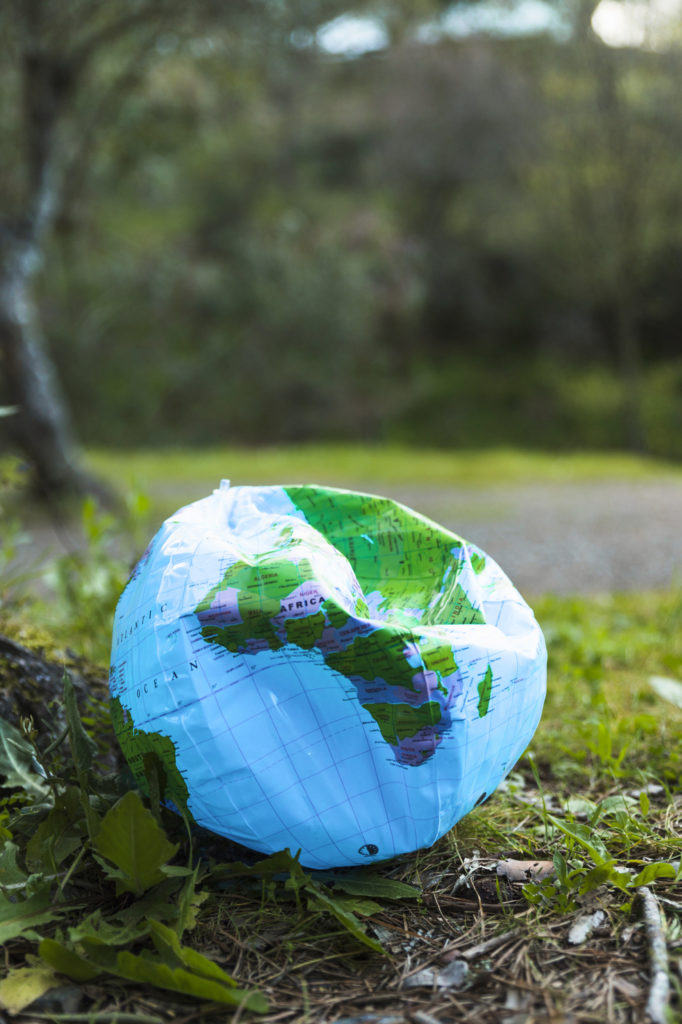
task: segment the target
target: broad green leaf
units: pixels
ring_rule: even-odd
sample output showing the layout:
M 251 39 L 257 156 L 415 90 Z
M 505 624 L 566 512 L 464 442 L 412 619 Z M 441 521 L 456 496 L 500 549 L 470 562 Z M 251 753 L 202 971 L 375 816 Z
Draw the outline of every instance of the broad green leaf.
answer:
M 116 963 L 119 950 L 102 942 L 88 938 L 83 938 L 79 941 L 79 945 L 78 955 L 82 955 L 86 963 L 100 971 L 116 974 L 117 972 Z
M 287 849 L 276 853 L 261 860 L 252 865 L 247 865 L 241 862 L 227 863 L 218 865 L 212 870 L 211 875 L 218 878 L 233 877 L 254 877 L 274 880 L 279 876 L 283 877 L 287 875 L 303 884 L 310 879 L 298 861 Z
M 243 1006 L 256 1012 L 266 1012 L 268 1004 L 259 993 L 237 989 L 235 981 L 217 965 L 200 954 L 179 945 L 174 932 L 154 922 L 155 927 L 167 944 L 161 943 L 165 956 L 174 945 L 179 954 L 171 964 L 153 957 L 148 953 L 138 956 L 125 952 L 117 954 L 114 949 L 84 937 L 81 943 L 84 956 L 53 939 L 45 939 L 40 943 L 39 952 L 43 959 L 57 971 L 77 981 L 88 981 L 103 972 L 131 980 L 141 981 L 206 1000 Z M 178 962 L 189 965 L 188 969 L 174 964 Z M 191 970 L 195 963 L 199 971 Z
M 35 966 L 10 970 L 8 974 L 0 981 L 0 1007 L 13 1015 L 19 1013 L 50 989 L 62 984 L 61 980 L 55 977 L 54 971 L 49 966 Z
M 167 990 L 178 992 L 204 1000 L 240 1006 L 252 1011 L 261 1013 L 268 1012 L 268 1002 L 259 992 L 250 992 L 234 987 L 229 987 L 217 980 L 197 975 L 181 967 L 173 968 L 165 963 L 123 951 L 117 955 L 115 973 L 121 977 L 138 982 L 145 982 Z
M 646 865 L 634 878 L 630 883 L 632 887 L 636 887 L 646 885 L 659 878 L 676 878 L 676 870 L 673 864 L 659 862 Z
M 48 938 L 42 940 L 39 945 L 38 951 L 43 960 L 56 971 L 75 981 L 84 982 L 91 980 L 101 973 L 100 968 L 92 965 L 86 959 L 56 940 Z
M 311 885 L 305 889 L 311 895 L 310 905 L 320 907 L 333 915 L 353 937 L 376 952 L 385 953 L 385 951 L 379 942 L 367 935 L 364 925 L 349 911 L 344 908 L 342 902 L 331 897 L 315 886 Z
M 196 926 L 198 908 L 204 900 L 208 897 L 208 893 L 196 893 L 196 885 L 199 869 L 198 864 L 185 881 L 178 899 L 178 919 L 176 928 L 179 938 L 187 930 L 191 930 Z
M 178 879 L 167 879 L 156 886 L 129 906 L 117 911 L 113 916 L 124 925 L 130 927 L 148 919 L 161 920 L 167 922 L 175 922 L 179 919 L 178 896 Z
M 13 886 L 19 885 L 26 882 L 27 875 L 17 864 L 16 859 L 19 848 L 14 842 L 8 840 L 5 844 L 0 855 L 0 887 Z
M 4 719 L 0 719 L 0 775 L 4 776 L 5 780 L 3 784 L 5 788 L 21 788 L 26 795 L 34 799 L 45 797 L 49 791 L 43 780 L 32 770 L 34 753 L 30 743 L 16 728 Z
M 0 893 L 0 945 L 13 938 L 26 934 L 37 926 L 48 923 L 56 919 L 62 911 L 52 906 L 49 889 L 44 888 L 23 901 L 11 902 L 5 895 Z
M 99 853 L 119 869 L 109 873 L 117 880 L 117 892 L 129 891 L 139 895 L 152 886 L 164 880 L 165 876 L 161 869 L 177 852 L 178 847 L 170 843 L 162 829 L 134 791 L 129 791 L 107 813 L 95 838 L 95 846 Z
M 93 852 L 92 856 L 94 861 L 99 864 L 106 877 L 112 880 L 120 881 L 125 881 L 127 878 L 126 872 L 121 869 L 113 867 L 107 859 Z
M 566 835 L 578 842 L 590 855 L 596 865 L 604 864 L 612 859 L 602 842 L 594 836 L 593 831 L 587 826 L 576 823 L 570 823 L 555 817 L 548 813 L 547 820 Z
M 580 885 L 579 892 L 583 894 L 591 891 L 608 881 L 613 881 L 614 875 L 615 861 L 609 861 L 598 865 L 589 870 L 583 878 Z
M 342 896 L 344 897 L 334 897 L 336 903 L 343 909 L 353 914 L 357 914 L 363 917 L 368 917 L 381 912 L 385 909 L 379 904 L 369 899 L 361 897 Z
M 546 888 L 545 882 L 538 884 L 530 882 L 523 885 L 523 892 L 526 899 L 533 905 L 538 905 L 542 903 L 543 899 L 543 894 Z
M 560 884 L 565 887 L 569 884 L 569 875 L 568 866 L 562 854 L 557 851 L 553 856 L 553 862 L 557 878 Z
M 27 844 L 26 853 L 27 866 L 32 871 L 42 871 L 55 872 L 63 861 L 72 853 L 81 846 L 83 841 L 84 825 L 82 813 L 79 821 L 73 822 L 65 809 L 57 804 L 40 824 Z
M 229 987 L 236 987 L 237 982 L 217 964 L 194 949 L 182 946 L 175 931 L 159 922 L 151 921 L 152 939 L 157 950 L 164 961 L 173 967 L 175 961 L 198 975 L 219 981 Z
M 408 884 L 374 875 L 335 877 L 331 880 L 334 887 L 354 896 L 365 896 L 378 899 L 412 899 L 420 897 L 420 890 Z
M 118 882 L 124 883 L 128 879 L 128 875 L 123 869 L 115 868 L 103 857 L 96 853 L 93 853 L 93 858 L 101 867 L 107 877 Z M 178 879 L 186 877 L 192 873 L 192 870 L 181 865 L 171 865 L 165 864 L 160 869 L 162 876 L 174 882 Z
M 172 929 L 159 922 L 150 921 L 150 930 L 152 934 L 152 940 L 157 951 L 164 961 L 173 965 L 183 964 L 182 949 L 177 933 Z
M 620 868 L 616 866 L 612 870 L 608 880 L 611 884 L 624 891 L 631 887 L 632 881 L 632 877 L 631 872 L 624 868 Z
M 163 874 L 168 878 L 185 878 L 193 874 L 193 869 L 182 865 L 177 865 L 167 864 L 162 867 Z
M 72 943 L 87 941 L 108 946 L 119 946 L 128 945 L 146 935 L 150 929 L 149 922 L 141 921 L 131 924 L 117 925 L 103 918 L 100 910 L 94 912 L 74 926 L 68 929 L 69 937 Z

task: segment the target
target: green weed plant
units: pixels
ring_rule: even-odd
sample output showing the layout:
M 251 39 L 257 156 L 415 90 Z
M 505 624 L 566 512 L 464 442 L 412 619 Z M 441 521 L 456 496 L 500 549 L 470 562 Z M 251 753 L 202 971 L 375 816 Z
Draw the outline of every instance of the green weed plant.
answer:
M 18 458 L 8 456 L 0 459 L 0 609 L 19 601 L 23 585 L 32 577 L 33 571 L 29 565 L 17 569 L 17 557 L 28 545 L 30 538 L 22 522 L 21 518 L 13 508 L 14 499 L 22 484 L 21 462 Z M 0 419 L 3 415 L 3 408 L 0 406 Z
M 129 491 L 121 508 L 113 512 L 103 509 L 96 499 L 89 497 L 82 502 L 80 513 L 81 544 L 73 550 L 54 559 L 43 572 L 43 581 L 51 595 L 48 599 L 36 605 L 35 614 L 54 634 L 91 661 L 106 664 L 109 655 L 113 617 L 117 602 L 133 567 L 147 541 L 149 500 L 142 491 Z

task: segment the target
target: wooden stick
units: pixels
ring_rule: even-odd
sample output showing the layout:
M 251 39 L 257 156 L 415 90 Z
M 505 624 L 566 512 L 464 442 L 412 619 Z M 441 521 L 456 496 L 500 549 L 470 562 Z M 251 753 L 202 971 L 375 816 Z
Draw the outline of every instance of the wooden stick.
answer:
M 646 1011 L 654 1024 L 666 1024 L 670 987 L 669 983 L 667 947 L 663 929 L 663 920 L 657 899 L 646 885 L 639 888 L 639 896 L 641 900 L 649 947 L 651 979 Z

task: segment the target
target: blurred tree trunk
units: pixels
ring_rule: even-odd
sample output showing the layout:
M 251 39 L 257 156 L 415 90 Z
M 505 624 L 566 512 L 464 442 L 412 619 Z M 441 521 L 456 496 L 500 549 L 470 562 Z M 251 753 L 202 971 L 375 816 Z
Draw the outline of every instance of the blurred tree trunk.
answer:
M 36 281 L 45 258 L 46 246 L 63 205 L 65 177 L 89 158 L 93 132 L 99 134 L 134 83 L 163 26 L 182 11 L 179 0 L 120 0 L 94 4 L 91 0 L 7 0 L 0 8 L 0 32 L 10 37 L 10 49 L 15 60 L 21 95 L 20 124 L 23 190 L 14 215 L 0 224 L 0 382 L 11 405 L 19 410 L 9 421 L 14 438 L 30 464 L 37 493 L 48 502 L 68 494 L 94 493 L 108 500 L 111 496 L 103 485 L 83 470 L 70 419 L 45 342 L 36 294 Z M 109 87 L 96 93 L 99 105 L 91 124 L 79 123 L 74 139 L 66 140 L 67 122 L 83 92 L 87 69 L 117 41 L 136 32 L 138 42 Z
M 34 472 L 36 488 L 47 501 L 60 494 L 86 490 L 88 480 L 78 467 L 78 455 L 63 402 L 58 390 L 51 362 L 45 350 L 34 294 L 34 278 L 42 260 L 41 245 L 25 239 L 12 239 L 8 230 L 4 228 L 0 258 L 0 349 L 5 387 L 13 404 L 19 407 L 11 425 L 14 438 L 28 459 Z
M 30 463 L 39 495 L 49 501 L 64 493 L 79 493 L 93 489 L 92 482 L 79 466 L 79 459 L 65 406 L 43 338 L 35 292 L 36 279 L 44 259 L 44 247 L 57 215 L 60 173 L 59 138 L 60 123 L 72 97 L 76 79 L 75 66 L 47 48 L 42 37 L 43 8 L 39 0 L 24 0 L 20 8 L 20 64 L 25 181 L 23 207 L 11 223 L 0 224 L 0 350 L 5 390 L 18 411 L 11 424 L 13 436 Z

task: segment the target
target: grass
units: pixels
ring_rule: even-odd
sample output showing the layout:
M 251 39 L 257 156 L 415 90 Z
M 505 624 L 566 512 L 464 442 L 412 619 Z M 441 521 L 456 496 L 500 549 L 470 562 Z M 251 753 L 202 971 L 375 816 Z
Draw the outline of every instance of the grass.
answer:
M 375 487 L 397 483 L 440 486 L 484 486 L 545 481 L 569 482 L 608 479 L 635 479 L 662 476 L 681 478 L 682 468 L 679 464 L 649 457 L 612 453 L 577 452 L 568 454 L 543 453 L 507 448 L 493 448 L 486 450 L 416 449 L 397 446 L 307 445 L 266 448 L 163 449 L 124 451 L 92 450 L 87 453 L 91 468 L 115 485 L 130 489 L 136 486 L 154 490 L 180 479 L 189 486 L 216 485 L 223 476 L 235 483 L 310 483 L 348 485 L 364 482 Z
M 20 1021 L 57 1020 L 151 1024 L 253 1018 L 295 1024 L 365 1016 L 365 1024 L 385 1018 L 431 1024 L 433 1020 L 627 1022 L 643 1019 L 650 978 L 650 945 L 642 919 L 643 889 L 651 892 L 664 918 L 672 988 L 670 1021 L 682 1009 L 678 967 L 682 959 L 682 708 L 660 697 L 648 680 L 657 675 L 682 681 L 682 594 L 679 590 L 588 598 L 540 597 L 533 606 L 547 638 L 549 657 L 548 702 L 530 749 L 494 795 L 433 846 L 371 870 L 327 873 L 304 872 L 290 856 L 262 859 L 202 833 L 188 835 L 180 818 L 130 792 L 130 779 L 110 770 L 114 740 L 104 698 L 109 615 L 126 572 L 109 544 L 119 529 L 138 530 L 142 505 L 123 523 L 85 508 L 87 547 L 77 559 L 63 562 L 56 579 L 59 622 L 37 604 L 8 597 L 0 608 L 0 631 L 48 648 L 54 661 L 67 645 L 95 662 L 87 668 L 89 703 L 80 702 L 81 721 L 67 683 L 63 740 L 49 751 L 52 710 L 27 721 L 25 704 L 1 730 L 0 770 L 6 777 L 0 814 L 0 928 L 6 954 L 0 1001 L 13 1007 Z M 377 491 L 405 466 L 405 453 L 309 448 L 288 452 L 100 455 L 96 468 L 111 480 L 144 482 L 158 501 L 169 479 L 191 489 L 227 473 L 236 481 L 307 478 L 350 484 L 372 479 Z M 451 487 L 469 465 L 479 486 L 512 480 L 619 478 L 621 474 L 664 475 L 678 472 L 660 464 L 589 456 L 560 458 L 491 452 L 479 457 L 432 452 L 410 462 L 410 479 Z M 12 691 L 12 666 L 5 673 L 0 691 Z M 42 1003 L 21 1002 L 46 985 Z M 582 921 L 585 934 L 579 942 L 573 929 Z
M 431 848 L 365 872 L 305 873 L 289 858 L 262 860 L 197 834 L 189 845 L 181 822 L 166 810 L 155 818 L 136 797 L 122 813 L 119 782 L 100 775 L 77 721 L 69 721 L 71 743 L 46 757 L 37 736 L 24 735 L 23 744 L 34 743 L 53 783 L 58 812 L 43 812 L 39 847 L 26 823 L 27 802 L 6 794 L 0 871 L 14 870 L 12 892 L 33 892 L 26 928 L 6 941 L 7 978 L 28 967 L 90 978 L 82 997 L 97 1022 L 106 1013 L 138 1014 L 128 1019 L 201 1021 L 234 1011 L 217 990 L 163 988 L 164 978 L 151 964 L 168 962 L 201 979 L 214 970 L 185 950 L 192 949 L 233 978 L 257 1011 L 265 1006 L 249 993 L 260 992 L 270 1006 L 258 1019 L 297 1022 L 366 1014 L 498 1021 L 512 1002 L 530 1019 L 641 1020 L 647 993 L 648 947 L 640 916 L 638 891 L 645 882 L 656 894 L 667 920 L 667 940 L 672 959 L 682 956 L 682 906 L 679 861 L 682 848 L 681 709 L 658 698 L 648 682 L 650 674 L 682 675 L 682 595 L 673 592 L 592 600 L 545 598 L 535 607 L 550 646 L 549 691 L 544 715 L 530 750 L 497 793 Z M 517 861 L 543 862 L 548 877 L 507 878 L 497 867 Z M 148 860 L 121 848 L 121 822 L 132 819 Z M 597 913 L 597 926 L 581 943 L 571 944 L 568 934 L 579 919 Z M 89 827 L 82 797 L 84 789 L 98 820 Z M 454 957 L 462 967 L 446 973 Z

